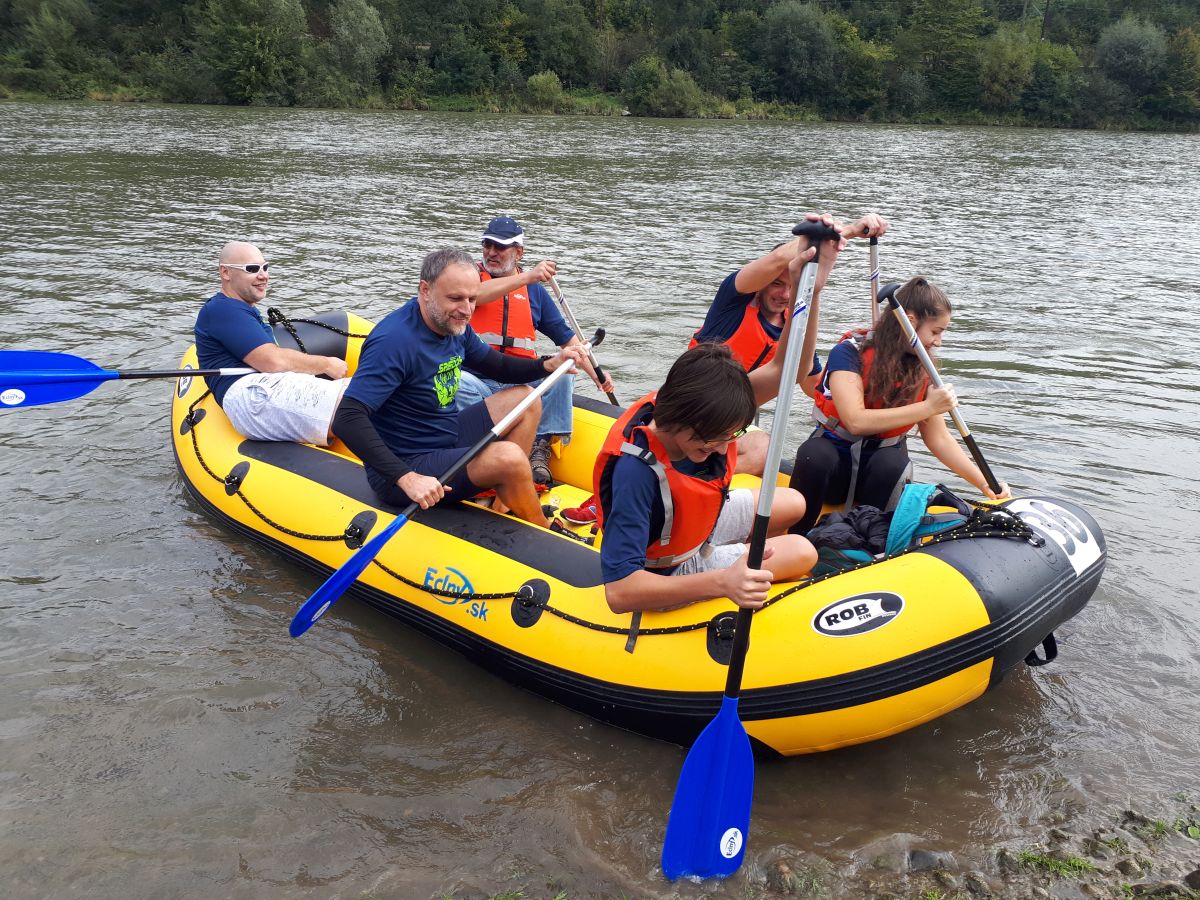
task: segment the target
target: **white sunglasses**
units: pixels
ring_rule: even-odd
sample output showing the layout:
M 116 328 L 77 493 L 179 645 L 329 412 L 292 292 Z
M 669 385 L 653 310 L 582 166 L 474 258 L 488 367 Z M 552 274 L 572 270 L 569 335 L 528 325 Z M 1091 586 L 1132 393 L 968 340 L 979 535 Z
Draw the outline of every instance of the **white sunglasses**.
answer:
M 218 265 L 228 268 L 233 268 L 242 270 L 249 274 L 257 274 L 261 269 L 264 273 L 268 272 L 270 263 L 254 264 L 237 264 L 221 263 Z

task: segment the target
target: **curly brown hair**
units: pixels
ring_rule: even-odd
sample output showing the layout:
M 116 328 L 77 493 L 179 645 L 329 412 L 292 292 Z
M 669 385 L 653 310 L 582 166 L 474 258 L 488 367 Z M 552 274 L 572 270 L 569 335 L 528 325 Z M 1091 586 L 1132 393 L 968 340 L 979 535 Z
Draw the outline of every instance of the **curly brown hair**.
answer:
M 916 354 L 909 352 L 910 342 L 904 330 L 893 314 L 882 316 L 872 335 L 867 336 L 866 346 L 875 348 L 874 362 L 864 387 L 864 397 L 868 408 L 889 409 L 915 402 L 926 375 L 920 360 Z M 926 321 L 953 312 L 950 302 L 944 291 L 932 284 L 923 276 L 915 276 L 897 290 L 896 297 L 905 311 L 915 318 L 917 328 Z

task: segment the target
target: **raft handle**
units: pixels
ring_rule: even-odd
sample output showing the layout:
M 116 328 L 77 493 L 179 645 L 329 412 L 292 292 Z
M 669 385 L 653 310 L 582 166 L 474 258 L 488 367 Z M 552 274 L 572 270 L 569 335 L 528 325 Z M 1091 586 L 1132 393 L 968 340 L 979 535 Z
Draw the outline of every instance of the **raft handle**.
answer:
M 1039 667 L 1047 664 L 1053 661 L 1058 655 L 1057 641 L 1052 631 L 1041 643 L 1041 647 L 1045 655 L 1044 658 L 1038 656 L 1037 648 L 1031 651 L 1025 658 L 1025 663 L 1031 667 Z
M 511 615 L 514 621 L 519 627 L 528 628 L 535 624 L 540 618 L 545 607 L 549 600 L 551 592 L 550 585 L 543 579 L 531 579 L 519 587 L 510 606 Z

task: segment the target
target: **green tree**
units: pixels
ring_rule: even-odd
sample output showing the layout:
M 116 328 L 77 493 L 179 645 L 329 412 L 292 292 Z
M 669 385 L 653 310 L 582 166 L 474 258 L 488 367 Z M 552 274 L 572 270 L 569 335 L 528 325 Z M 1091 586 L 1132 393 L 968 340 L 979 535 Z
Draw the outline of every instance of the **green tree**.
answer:
M 527 55 L 527 71 L 554 70 L 566 85 L 581 85 L 589 83 L 591 73 L 596 67 L 597 52 L 594 29 L 578 0 L 525 0 L 526 22 L 523 39 Z
M 1192 28 L 1184 28 L 1172 35 L 1168 43 L 1166 73 L 1162 81 L 1160 89 L 1149 97 L 1144 105 L 1148 112 L 1165 120 L 1183 123 L 1200 121 L 1200 37 Z
M 434 92 L 440 94 L 458 93 L 477 94 L 488 88 L 491 82 L 493 71 L 488 54 L 469 39 L 461 30 L 456 30 L 435 53 L 433 66 L 436 76 L 433 86 Z
M 916 0 L 909 24 L 896 40 L 897 58 L 915 64 L 924 77 L 935 99 L 950 108 L 961 109 L 971 108 L 977 100 L 979 87 L 978 37 L 983 26 L 983 14 L 977 0 Z
M 1034 58 L 1034 47 L 1025 32 L 1002 28 L 980 43 L 980 103 L 986 109 L 997 112 L 1004 112 L 1018 108 L 1022 96 L 1032 77 Z
M 636 61 L 630 65 L 622 79 L 622 97 L 632 115 L 647 116 L 656 114 L 657 95 L 667 78 L 667 69 L 659 57 L 650 55 Z
M 303 50 L 310 41 L 305 16 L 299 0 L 207 0 L 200 11 L 196 31 L 195 53 L 213 70 L 216 83 L 226 100 L 232 103 L 290 105 L 295 102 L 295 88 L 303 74 L 301 59 Z
M 531 76 L 527 79 L 527 85 L 530 102 L 538 109 L 552 111 L 563 98 L 563 90 L 561 82 L 556 73 L 552 71 L 544 71 Z
M 1156 90 L 1166 70 L 1167 54 L 1167 39 L 1161 27 L 1128 16 L 1102 30 L 1096 48 L 1096 56 L 1102 72 L 1115 82 L 1125 87 L 1137 98 Z
M 829 19 L 815 5 L 788 0 L 770 8 L 763 18 L 759 34 L 759 52 L 761 64 L 770 80 L 773 98 L 789 102 L 810 102 L 819 100 L 828 92 L 834 90 L 838 80 L 840 55 L 836 37 Z
M 1034 61 L 1029 81 L 1020 98 L 1020 106 L 1027 116 L 1034 121 L 1045 125 L 1066 126 L 1077 120 L 1078 99 L 1083 88 L 1080 59 L 1070 47 L 1043 41 L 1035 45 Z
M 329 9 L 329 25 L 333 51 L 342 71 L 351 82 L 364 89 L 368 89 L 378 83 L 380 61 L 389 53 L 390 44 L 378 11 L 364 0 L 337 0 Z

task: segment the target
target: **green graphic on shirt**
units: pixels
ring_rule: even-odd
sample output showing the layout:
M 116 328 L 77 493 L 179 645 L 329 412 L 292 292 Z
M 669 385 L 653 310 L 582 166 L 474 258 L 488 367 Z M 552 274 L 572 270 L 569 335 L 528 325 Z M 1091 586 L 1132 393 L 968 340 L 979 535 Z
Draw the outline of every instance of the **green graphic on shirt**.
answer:
M 455 356 L 440 365 L 434 379 L 434 386 L 439 406 L 444 408 L 454 403 L 460 380 L 462 360 L 462 356 Z

